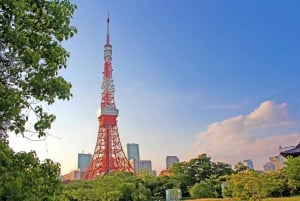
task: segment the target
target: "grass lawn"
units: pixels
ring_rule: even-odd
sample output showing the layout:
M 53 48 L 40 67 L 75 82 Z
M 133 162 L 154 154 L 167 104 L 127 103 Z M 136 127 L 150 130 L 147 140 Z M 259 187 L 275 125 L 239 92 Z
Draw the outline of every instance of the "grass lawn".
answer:
M 294 197 L 290 197 L 274 198 L 266 198 L 262 200 L 264 201 L 300 201 L 300 196 L 296 196 Z M 234 201 L 234 199 L 217 199 L 211 198 L 209 199 L 202 199 L 186 200 L 187 201 Z

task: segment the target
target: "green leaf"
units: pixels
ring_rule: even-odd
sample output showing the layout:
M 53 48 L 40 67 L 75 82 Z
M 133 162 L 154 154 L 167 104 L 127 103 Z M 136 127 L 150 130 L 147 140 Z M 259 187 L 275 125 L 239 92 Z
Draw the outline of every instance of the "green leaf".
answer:
M 35 132 L 39 133 L 40 137 L 45 136 L 45 130 L 51 127 L 51 123 L 55 120 L 54 116 L 45 113 L 41 106 L 46 104 L 50 105 L 58 99 L 68 100 L 72 97 L 71 90 L 71 84 L 67 82 L 64 78 L 58 76 L 59 69 L 66 66 L 69 53 L 62 47 L 60 42 L 73 36 L 77 32 L 76 27 L 70 25 L 70 22 L 77 5 L 71 4 L 69 0 L 42 0 L 38 1 L 32 0 L 26 0 L 10 1 L 6 0 L 0 4 L 0 22 L 1 26 L 0 33 L 0 81 L 0 128 L 8 128 L 18 134 L 25 131 L 26 125 L 30 113 L 34 112 L 37 120 L 34 124 Z

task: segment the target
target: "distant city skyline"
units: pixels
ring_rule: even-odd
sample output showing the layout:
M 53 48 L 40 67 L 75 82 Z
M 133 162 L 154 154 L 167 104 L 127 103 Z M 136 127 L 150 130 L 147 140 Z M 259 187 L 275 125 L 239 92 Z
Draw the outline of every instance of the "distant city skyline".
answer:
M 28 151 L 34 149 L 41 160 L 48 158 L 60 163 L 63 175 L 77 166 L 77 154 L 81 149 L 93 154 L 98 131 L 97 111 L 100 105 L 103 64 L 103 47 L 105 43 L 107 10 L 110 12 L 110 32 L 113 49 L 113 73 L 116 105 L 119 110 L 118 128 L 122 146 L 133 141 L 138 144 L 143 159 L 151 160 L 153 169 L 159 172 L 165 168 L 165 156 L 176 155 L 183 161 L 188 161 L 204 152 L 215 161 L 221 161 L 233 165 L 248 158 L 252 158 L 255 169 L 262 170 L 270 156 L 279 155 L 279 146 L 292 146 L 300 142 L 300 78 L 300 50 L 299 1 L 245 1 L 229 0 L 176 2 L 171 0 L 161 1 L 156 0 L 150 1 L 143 0 L 121 1 L 94 0 L 88 1 L 70 0 L 78 6 L 71 23 L 78 28 L 78 35 L 61 44 L 71 53 L 67 63 L 67 69 L 60 72 L 72 85 L 73 98 L 69 101 L 59 101 L 52 106 L 46 107 L 49 113 L 55 113 L 57 117 L 49 132 L 50 134 L 46 141 L 36 142 L 27 140 L 11 133 L 9 138 L 11 147 L 16 151 Z

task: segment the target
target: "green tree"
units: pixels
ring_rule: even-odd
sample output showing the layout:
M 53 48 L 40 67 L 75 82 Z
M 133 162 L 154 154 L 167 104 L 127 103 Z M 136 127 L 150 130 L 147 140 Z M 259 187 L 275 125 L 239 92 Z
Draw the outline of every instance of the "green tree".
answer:
M 233 171 L 230 165 L 225 163 L 219 162 L 212 162 L 210 157 L 205 154 L 201 154 L 196 158 L 192 159 L 188 162 L 184 162 L 173 164 L 170 171 L 173 175 L 172 178 L 175 178 L 181 189 L 184 197 L 189 197 L 189 189 L 197 183 L 204 180 L 209 179 L 213 176 L 218 182 L 218 186 L 221 186 L 221 180 L 218 178 L 226 175 L 230 175 Z M 221 192 L 219 187 L 217 188 L 213 187 L 216 196 L 220 196 Z
M 193 180 L 193 184 L 200 181 L 210 177 L 209 176 L 213 173 L 212 170 L 213 162 L 211 162 L 211 158 L 206 155 L 207 154 L 201 154 L 203 155 L 199 155 L 198 158 L 192 159 L 189 162 L 188 171 L 191 177 L 190 179 Z
M 207 179 L 204 180 L 210 185 L 210 186 L 215 198 L 220 197 L 221 197 L 222 192 L 221 189 L 221 178 L 217 175 L 214 174 L 212 175 Z
M 191 175 L 190 167 L 189 163 L 185 162 L 179 162 L 181 163 L 176 163 L 172 165 L 171 170 L 170 170 L 173 175 L 172 178 L 176 179 L 177 185 L 176 187 L 181 189 L 182 191 L 182 195 L 186 197 L 189 196 L 188 188 L 192 186 L 193 185 L 192 182 L 194 182 L 190 179 Z
M 233 171 L 230 164 L 225 163 L 221 162 L 218 162 L 214 163 L 213 161 L 212 166 L 212 171 L 214 175 L 222 176 L 226 175 L 230 175 L 234 172 Z
M 135 201 L 147 201 L 151 200 L 152 194 L 151 195 L 151 190 L 145 186 L 143 181 L 139 179 L 138 178 L 135 185 L 135 189 L 131 195 L 132 196 L 132 200 Z M 126 199 L 126 201 L 129 200 L 131 199 Z
M 61 200 L 60 195 L 62 192 L 62 187 L 59 179 L 60 169 L 60 165 L 48 159 L 41 164 L 34 151 L 29 153 L 23 152 L 16 153 L 9 147 L 7 142 L 0 140 L 0 200 L 13 201 L 32 201 L 49 200 L 47 201 Z
M 286 176 L 284 175 L 283 170 L 279 170 L 275 171 L 270 171 L 266 173 L 266 179 L 270 184 L 269 189 L 270 187 L 270 196 L 272 197 L 276 197 L 289 196 L 290 194 L 290 190 L 288 184 L 288 180 Z
M 238 163 L 234 165 L 234 173 L 245 172 L 246 172 L 251 169 L 246 165 L 241 162 L 238 162 Z
M 65 200 L 74 201 L 80 200 L 81 201 L 98 201 L 99 199 L 95 193 L 95 181 L 93 180 L 77 180 L 79 181 L 74 181 L 70 183 L 63 185 L 63 198 L 64 196 Z
M 215 197 L 212 187 L 207 181 L 203 180 L 198 183 L 195 184 L 189 191 L 192 198 L 211 198 Z
M 98 178 L 95 182 L 95 193 L 100 200 L 107 201 L 112 200 L 116 200 L 120 198 L 122 194 L 120 190 L 119 190 L 121 183 L 121 178 L 115 176 L 115 174 L 111 174 L 105 175 Z
M 278 178 L 276 174 L 272 172 L 266 173 L 260 173 L 253 170 L 249 170 L 247 171 L 240 172 L 227 177 L 228 178 L 227 184 L 225 188 L 225 195 L 229 196 L 229 192 L 236 200 L 250 200 L 257 201 L 269 196 L 274 192 L 279 190 L 283 186 L 282 182 L 278 181 L 277 178 Z
M 219 175 L 211 175 L 210 177 L 200 181 L 199 183 L 195 183 L 194 186 L 189 189 L 190 194 L 192 198 L 214 198 L 221 197 L 221 182 L 220 177 L 217 176 Z
M 174 164 L 173 164 L 171 168 L 171 172 L 173 175 L 172 177 L 176 179 L 182 190 L 183 196 L 188 196 L 188 189 L 198 182 L 198 183 L 206 178 L 207 178 L 213 173 L 212 164 L 210 157 L 207 157 L 206 154 L 203 154 L 198 156 L 198 158 L 191 159 L 189 162 L 185 162 Z
M 47 113 L 44 108 L 45 105 L 50 105 L 54 103 L 56 99 L 60 99 L 65 100 L 71 97 L 70 89 L 72 85 L 62 77 L 58 75 L 59 70 L 66 67 L 69 54 L 62 46 L 61 42 L 73 36 L 76 32 L 76 28 L 70 25 L 70 20 L 76 7 L 67 0 L 2 0 L 0 4 L 0 132 L 14 131 L 16 134 L 23 133 L 28 130 L 37 133 L 38 137 L 46 136 L 45 130 L 50 128 L 52 123 L 55 119 L 55 115 Z M 27 125 L 30 116 L 32 118 L 33 126 Z
M 141 178 L 143 182 L 143 184 L 146 188 L 150 190 L 151 199 L 148 200 L 159 200 L 163 198 L 163 197 L 164 196 L 160 197 L 160 192 L 155 191 L 155 190 L 158 185 L 158 181 L 160 177 L 158 177 L 150 175 L 145 175 L 145 176 Z
M 288 184 L 291 189 L 292 193 L 299 193 L 300 191 L 300 156 L 296 157 L 288 157 L 286 162 L 285 163 L 286 167 L 284 169 L 284 174 L 288 179 Z
M 126 201 L 130 200 L 137 201 L 147 201 L 152 199 L 151 191 L 144 183 L 143 179 L 139 178 L 135 175 L 131 173 L 125 172 L 111 172 L 111 173 L 101 176 L 94 180 L 85 180 L 77 181 L 64 185 L 64 195 L 66 200 L 73 201 Z

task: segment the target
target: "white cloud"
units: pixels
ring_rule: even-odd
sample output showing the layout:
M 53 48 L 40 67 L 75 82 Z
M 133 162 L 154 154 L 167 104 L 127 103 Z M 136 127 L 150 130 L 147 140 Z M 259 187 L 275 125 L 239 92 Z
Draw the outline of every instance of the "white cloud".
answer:
M 288 117 L 288 105 L 284 103 L 277 105 L 271 101 L 264 101 L 261 105 L 248 115 L 241 115 L 218 122 L 213 123 L 208 126 L 207 130 L 197 135 L 197 142 L 193 144 L 192 148 L 193 157 L 196 157 L 195 154 L 206 153 L 211 156 L 213 161 L 220 161 L 229 163 L 233 165 L 236 163 L 245 159 L 252 159 L 254 163 L 255 168 L 262 169 L 263 164 L 267 162 L 270 156 L 277 155 L 279 154 L 279 146 L 285 146 L 296 145 L 300 140 L 299 125 Z
M 283 104 L 277 105 L 271 101 L 266 101 L 260 104 L 260 106 L 247 116 L 246 125 L 252 127 L 250 126 L 257 127 L 267 127 L 278 124 L 285 124 L 290 121 L 288 117 L 288 107 L 286 103 L 281 103 Z

